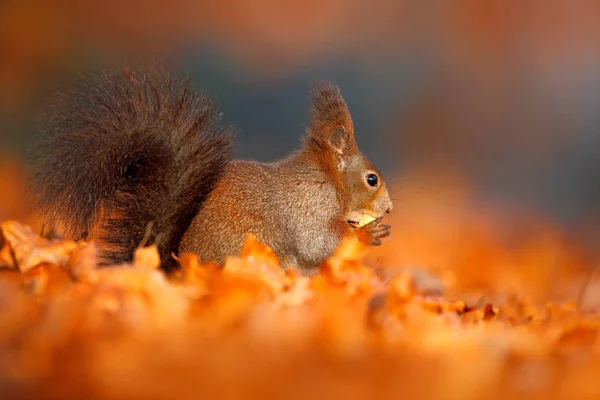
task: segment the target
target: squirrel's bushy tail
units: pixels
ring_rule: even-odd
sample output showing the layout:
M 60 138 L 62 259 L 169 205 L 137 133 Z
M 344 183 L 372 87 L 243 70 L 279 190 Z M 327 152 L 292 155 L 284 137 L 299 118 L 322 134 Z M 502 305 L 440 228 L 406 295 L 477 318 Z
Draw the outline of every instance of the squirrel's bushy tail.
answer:
M 102 263 L 113 263 L 131 260 L 133 251 L 144 238 L 147 228 L 151 227 L 149 241 L 153 242 L 160 236 L 159 247 L 162 263 L 168 269 L 175 265 L 170 253 L 176 252 L 179 242 L 208 195 L 214 188 L 230 158 L 233 139 L 233 129 L 218 125 L 220 116 L 209 99 L 196 93 L 188 82 L 177 80 L 162 70 L 134 71 L 126 70 L 86 78 L 72 90 L 61 95 L 58 107 L 50 117 L 43 137 L 36 150 L 37 168 L 32 180 L 32 188 L 37 199 L 37 206 L 48 223 L 74 239 L 92 238 L 99 243 Z

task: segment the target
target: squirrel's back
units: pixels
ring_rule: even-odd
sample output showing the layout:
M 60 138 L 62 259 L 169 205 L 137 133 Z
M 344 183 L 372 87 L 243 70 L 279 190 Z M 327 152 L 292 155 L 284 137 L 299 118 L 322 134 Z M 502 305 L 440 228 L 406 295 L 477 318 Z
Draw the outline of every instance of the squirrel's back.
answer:
M 179 242 L 208 195 L 216 185 L 230 159 L 233 134 L 231 128 L 218 125 L 219 116 L 210 100 L 194 91 L 188 82 L 177 80 L 164 71 L 153 69 L 147 72 L 127 70 L 85 78 L 72 90 L 61 94 L 55 110 L 51 113 L 36 152 L 36 172 L 32 180 L 32 188 L 37 200 L 36 205 L 48 225 L 62 235 L 76 239 L 87 238 L 99 242 L 103 262 L 112 263 L 130 260 L 134 249 L 145 239 L 158 243 L 162 261 L 167 268 L 173 264 L 171 253 L 176 252 Z
M 202 260 L 223 263 L 226 256 L 238 254 L 248 233 L 252 232 L 260 241 L 268 244 L 278 256 L 282 266 L 292 266 L 306 270 L 313 268 L 327 255 L 331 254 L 344 234 L 346 223 L 334 217 L 342 213 L 343 206 L 337 197 L 337 191 L 328 175 L 317 167 L 314 162 L 303 153 L 295 153 L 285 159 L 270 163 L 241 160 L 235 160 L 228 165 L 225 173 L 190 226 L 183 238 L 180 247 L 180 252 L 197 252 Z

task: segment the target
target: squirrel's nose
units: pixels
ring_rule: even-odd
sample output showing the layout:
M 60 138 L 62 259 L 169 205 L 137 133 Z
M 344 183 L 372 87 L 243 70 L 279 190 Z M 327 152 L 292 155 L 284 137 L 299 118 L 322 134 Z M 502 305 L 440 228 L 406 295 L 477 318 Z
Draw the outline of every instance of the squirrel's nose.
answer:
M 385 206 L 387 206 L 386 211 L 384 212 L 389 213 L 393 210 L 393 204 L 388 192 L 387 193 L 387 189 L 385 192 Z

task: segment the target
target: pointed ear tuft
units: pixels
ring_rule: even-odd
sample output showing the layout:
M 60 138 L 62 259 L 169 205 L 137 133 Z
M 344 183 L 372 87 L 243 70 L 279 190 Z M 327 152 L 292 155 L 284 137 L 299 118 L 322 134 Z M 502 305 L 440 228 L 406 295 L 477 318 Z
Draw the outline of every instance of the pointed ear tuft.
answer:
M 339 126 L 333 129 L 329 138 L 328 142 L 330 147 L 340 156 L 344 156 L 347 150 L 349 142 L 349 135 L 344 126 Z
M 354 132 L 353 123 L 346 103 L 342 96 L 338 87 L 328 82 L 320 82 L 314 86 L 312 90 L 311 107 L 311 122 L 310 133 L 312 137 L 320 141 L 332 142 L 331 137 L 336 129 L 343 127 L 347 137 L 345 146 L 349 147 L 354 141 Z

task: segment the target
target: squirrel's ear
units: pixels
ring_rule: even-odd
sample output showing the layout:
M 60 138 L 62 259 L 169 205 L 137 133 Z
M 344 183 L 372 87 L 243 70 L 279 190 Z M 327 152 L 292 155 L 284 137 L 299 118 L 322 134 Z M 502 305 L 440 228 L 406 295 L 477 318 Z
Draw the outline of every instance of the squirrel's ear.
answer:
M 333 150 L 337 169 L 341 171 L 345 168 L 346 164 L 346 156 L 349 149 L 349 143 L 350 137 L 344 126 L 339 126 L 331 130 L 327 145 Z
M 349 139 L 349 135 L 344 126 L 339 126 L 333 129 L 329 137 L 328 143 L 331 148 L 340 156 L 344 156 L 347 150 Z
M 348 107 L 338 87 L 330 83 L 324 82 L 315 85 L 312 90 L 311 109 L 311 124 L 310 131 L 313 138 L 322 142 L 326 142 L 339 147 L 344 141 L 344 148 L 348 150 L 354 147 L 354 131 L 353 124 Z

